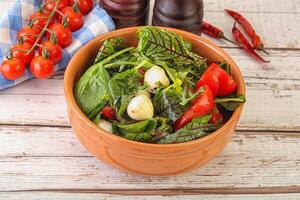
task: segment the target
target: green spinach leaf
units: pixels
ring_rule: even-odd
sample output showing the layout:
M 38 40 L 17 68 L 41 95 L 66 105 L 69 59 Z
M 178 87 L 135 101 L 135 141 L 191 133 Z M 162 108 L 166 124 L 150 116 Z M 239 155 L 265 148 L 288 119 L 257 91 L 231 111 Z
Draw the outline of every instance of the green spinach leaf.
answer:
M 104 41 L 98 52 L 94 63 L 97 63 L 108 57 L 113 54 L 121 50 L 126 48 L 126 46 L 122 43 L 124 43 L 124 39 L 119 37 L 117 37 L 107 40 Z
M 215 99 L 215 103 L 217 103 L 224 107 L 226 109 L 230 111 L 234 111 L 237 108 L 242 104 L 245 103 L 246 99 L 244 95 L 240 95 L 236 97 L 230 97 L 232 96 L 221 98 L 217 98 Z
M 153 102 L 155 110 L 156 115 L 166 117 L 173 123 L 187 110 L 188 106 L 187 104 L 183 105 L 179 104 L 182 100 L 182 95 L 181 80 L 177 79 L 172 85 L 166 88 L 161 88 L 157 90 L 153 98 Z
M 138 89 L 140 85 L 140 82 L 141 74 L 139 74 L 135 68 L 119 73 L 112 77 L 108 84 L 111 100 L 112 104 L 117 110 L 117 114 L 120 118 L 121 117 L 125 111 L 130 101 L 134 96 Z
M 147 142 L 150 141 L 153 136 L 155 129 L 157 125 L 157 121 L 154 119 L 148 119 L 150 120 L 146 120 L 131 124 L 127 124 L 113 123 L 113 129 L 115 133 L 123 137 L 131 140 Z
M 156 142 L 160 144 L 164 144 L 181 143 L 186 142 L 199 138 L 203 137 L 207 135 L 211 132 L 217 129 L 218 127 L 217 125 L 208 123 L 211 117 L 211 115 L 206 115 L 201 117 L 194 119 L 184 127 L 181 129 L 160 139 L 160 140 Z
M 75 87 L 74 91 L 75 97 L 76 100 L 78 105 L 81 109 L 89 118 L 93 118 L 106 104 L 109 98 L 108 97 L 108 85 L 107 85 L 110 78 L 110 77 L 106 70 L 101 66 L 95 66 L 88 69 L 76 84 Z

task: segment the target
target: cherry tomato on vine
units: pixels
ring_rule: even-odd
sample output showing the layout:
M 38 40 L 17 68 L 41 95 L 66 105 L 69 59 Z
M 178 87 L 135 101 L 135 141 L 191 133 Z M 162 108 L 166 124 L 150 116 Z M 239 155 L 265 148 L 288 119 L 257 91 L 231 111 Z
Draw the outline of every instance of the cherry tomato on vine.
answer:
M 34 26 L 41 29 L 45 26 L 49 17 L 49 13 L 40 12 L 36 12 L 32 14 L 29 20 L 30 20 L 31 23 L 32 21 L 33 26 Z M 52 17 L 52 19 L 49 23 L 48 27 L 52 25 L 54 23 L 54 19 Z
M 45 79 L 49 77 L 53 74 L 54 70 L 54 63 L 50 60 L 49 59 L 44 57 L 45 56 L 38 56 L 32 59 L 30 66 L 30 69 L 33 75 L 37 78 L 43 78 Z
M 50 0 L 46 0 L 45 2 L 44 11 L 47 12 L 51 12 L 54 8 L 56 4 L 56 1 Z M 65 7 L 69 6 L 69 1 L 67 0 L 60 0 L 59 4 L 58 2 L 57 10 L 61 10 Z
M 38 35 L 41 31 L 41 29 L 34 27 L 26 26 L 24 27 L 18 31 L 18 39 L 19 41 L 22 40 L 25 42 L 27 42 L 33 45 L 37 39 Z
M 39 47 L 38 51 L 40 56 L 44 54 L 43 53 L 44 48 L 45 48 L 47 52 L 49 55 L 49 59 L 55 64 L 59 62 L 62 58 L 62 49 L 58 44 L 51 41 L 43 41 L 41 44 L 43 47 Z
M 102 115 L 107 118 L 110 119 L 114 119 L 116 118 L 115 114 L 115 110 L 111 107 L 109 106 L 105 106 L 102 110 Z
M 78 8 L 74 8 L 70 6 L 69 6 L 67 7 L 66 7 L 61 11 L 66 17 L 68 24 L 68 28 L 73 32 L 79 29 L 83 26 L 84 21 L 83 16 L 80 12 Z M 62 24 L 63 19 L 63 18 L 64 17 L 60 16 L 59 20 Z
M 1 70 L 0 70 L 4 78 L 8 79 L 9 80 L 15 80 L 21 77 L 25 72 L 25 64 L 21 59 L 17 58 L 11 58 L 11 59 L 3 61 L 1 65 Z
M 77 3 L 81 13 L 84 15 L 88 14 L 92 9 L 93 7 L 93 1 L 91 0 L 75 0 Z M 74 4 L 74 0 L 69 0 L 69 4 L 72 5 Z
M 34 56 L 35 52 L 33 51 L 32 51 L 28 54 L 26 51 L 30 50 L 32 46 L 32 44 L 27 42 L 23 42 L 15 45 L 11 48 L 13 57 L 21 59 L 25 64 L 30 64 L 30 63 Z
M 52 31 L 56 38 L 59 45 L 63 48 L 68 46 L 72 41 L 72 34 L 70 30 L 66 27 L 59 23 L 55 23 L 50 27 L 50 31 Z M 48 31 L 47 36 L 48 40 L 50 40 L 50 37 L 51 35 Z

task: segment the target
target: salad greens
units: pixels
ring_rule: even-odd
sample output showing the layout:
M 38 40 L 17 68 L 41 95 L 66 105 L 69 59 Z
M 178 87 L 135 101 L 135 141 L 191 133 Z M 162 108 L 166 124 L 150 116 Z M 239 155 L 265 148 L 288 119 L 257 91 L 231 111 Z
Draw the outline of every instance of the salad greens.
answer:
M 137 35 L 139 41 L 137 47 L 126 46 L 123 38 L 117 37 L 105 40 L 101 46 L 95 59 L 94 65 L 88 68 L 74 87 L 74 94 L 78 105 L 86 116 L 98 125 L 101 117 L 111 123 L 113 133 L 121 137 L 131 140 L 150 143 L 168 144 L 185 142 L 203 137 L 218 129 L 222 125 L 219 123 L 213 123 L 212 111 L 194 118 L 181 129 L 175 130 L 174 125 L 203 95 L 205 89 L 193 90 L 196 84 L 207 68 L 207 64 L 206 59 L 192 52 L 192 45 L 178 34 L 165 30 L 149 26 L 139 28 Z M 214 110 L 220 111 L 220 113 L 230 117 L 233 111 L 245 101 L 244 95 L 236 96 L 234 92 L 229 95 L 224 97 L 216 97 L 213 101 L 216 106 Z M 226 62 L 220 66 L 230 75 L 230 67 Z M 152 117 L 145 119 L 146 115 L 142 114 L 147 110 L 153 110 Z M 108 110 L 113 110 L 113 114 L 107 114 Z M 143 103 L 143 99 L 148 99 L 149 101 Z M 129 109 L 136 106 L 136 110 Z M 143 98 L 135 98 L 139 96 L 143 96 Z M 148 79 L 152 80 L 146 80 L 146 72 Z M 150 88 L 156 88 L 151 91 Z M 168 79 L 169 81 L 162 81 Z

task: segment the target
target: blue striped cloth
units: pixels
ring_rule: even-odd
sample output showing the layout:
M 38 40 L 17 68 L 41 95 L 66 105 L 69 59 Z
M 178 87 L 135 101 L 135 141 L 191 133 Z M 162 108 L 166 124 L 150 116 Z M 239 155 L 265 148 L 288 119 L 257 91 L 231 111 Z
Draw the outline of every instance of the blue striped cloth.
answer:
M 84 24 L 82 28 L 75 32 L 73 32 L 73 42 L 67 47 L 63 51 L 63 59 L 55 67 L 55 71 L 61 70 L 65 68 L 73 54 L 81 47 L 88 42 L 97 36 L 115 29 L 115 25 L 110 16 L 102 9 L 98 6 L 94 6 L 93 10 L 89 14 L 84 17 Z M 33 12 L 37 10 L 38 6 L 42 1 L 40 0 L 17 0 L 15 4 L 1 17 L 0 22 L 0 64 L 6 57 L 5 55 L 9 49 L 12 45 L 17 43 L 17 32 L 24 26 L 28 25 L 28 19 Z M 27 68 L 25 75 L 17 80 L 13 81 L 7 80 L 0 74 L 0 90 L 2 90 L 16 85 L 26 80 L 33 78 L 33 76 Z

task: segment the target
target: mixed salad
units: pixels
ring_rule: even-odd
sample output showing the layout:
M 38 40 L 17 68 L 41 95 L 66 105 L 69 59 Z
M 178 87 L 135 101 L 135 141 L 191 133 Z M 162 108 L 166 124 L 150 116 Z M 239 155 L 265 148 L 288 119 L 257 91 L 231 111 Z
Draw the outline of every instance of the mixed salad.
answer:
M 102 128 L 121 137 L 142 142 L 163 144 L 180 143 L 189 141 L 206 136 L 221 127 L 230 117 L 233 111 L 245 101 L 244 95 L 236 95 L 237 84 L 231 76 L 230 67 L 227 63 L 209 62 L 204 58 L 192 52 L 192 45 L 176 33 L 150 26 L 139 28 L 137 33 L 138 41 L 137 47 L 127 46 L 123 38 L 115 37 L 104 41 L 96 57 L 94 65 L 88 68 L 75 86 L 74 93 L 78 105 L 88 118 Z

